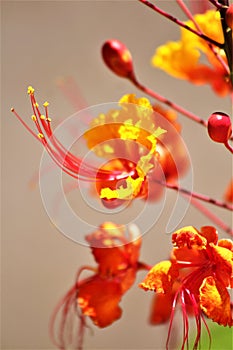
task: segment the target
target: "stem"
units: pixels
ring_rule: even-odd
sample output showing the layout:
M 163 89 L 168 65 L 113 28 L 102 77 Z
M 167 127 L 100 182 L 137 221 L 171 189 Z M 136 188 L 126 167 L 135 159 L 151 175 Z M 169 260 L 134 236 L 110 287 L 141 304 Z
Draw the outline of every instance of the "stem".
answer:
M 186 15 L 193 23 L 200 34 L 204 34 L 202 31 L 202 30 L 196 21 L 194 17 L 185 4 L 183 0 L 176 0 L 178 4 L 183 11 Z M 209 48 L 222 66 L 225 70 L 228 75 L 230 74 L 230 71 L 228 66 L 224 60 L 219 54 L 211 43 L 207 43 L 209 47 Z
M 146 87 L 139 82 L 134 75 L 130 77 L 130 80 L 138 89 L 154 98 L 160 102 L 165 104 L 172 108 L 183 115 L 196 122 L 206 127 L 207 126 L 207 122 L 196 115 L 192 113 L 180 106 L 162 96 L 150 89 Z
M 228 0 L 220 0 L 220 2 L 222 5 L 222 6 L 219 10 L 219 11 L 221 15 L 221 20 L 222 28 L 224 36 L 224 43 L 223 47 L 228 63 L 230 71 L 230 79 L 233 86 L 233 62 L 232 53 L 233 55 L 232 48 L 232 31 L 228 26 L 226 22 L 226 12 L 229 6 L 229 4 Z
M 191 204 L 205 216 L 208 218 L 221 229 L 232 236 L 233 236 L 233 231 L 231 227 L 227 225 L 220 219 L 208 209 L 203 205 L 195 198 L 191 198 Z M 184 197 L 187 197 L 185 194 Z
M 210 43 L 220 48 L 224 48 L 224 44 L 219 43 L 214 40 L 190 27 L 181 21 L 177 19 L 171 15 L 167 13 L 158 7 L 146 0 L 137 0 L 149 7 L 153 10 L 157 12 L 168 19 L 189 31 Z
M 218 10 L 222 9 L 223 5 L 217 1 L 215 0 L 209 0 L 209 2 L 213 4 Z
M 219 200 L 214 199 L 210 197 L 196 192 L 192 192 L 186 189 L 182 188 L 175 184 L 171 184 L 167 182 L 163 182 L 158 180 L 155 180 L 156 183 L 160 184 L 165 187 L 173 190 L 181 192 L 181 193 L 186 195 L 197 199 L 214 205 L 231 211 L 233 210 L 233 206 L 229 204 Z
M 223 145 L 233 154 L 233 148 L 228 141 Z

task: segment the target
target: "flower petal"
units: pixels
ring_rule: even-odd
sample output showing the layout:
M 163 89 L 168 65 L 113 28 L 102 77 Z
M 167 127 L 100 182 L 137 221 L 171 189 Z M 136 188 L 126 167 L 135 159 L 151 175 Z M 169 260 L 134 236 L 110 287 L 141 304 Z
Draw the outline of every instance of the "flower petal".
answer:
M 172 288 L 173 283 L 175 279 L 178 275 L 178 271 L 176 267 L 172 262 L 168 261 L 162 261 L 154 266 L 149 272 L 145 279 L 144 280 L 139 286 L 145 290 L 150 290 L 155 291 L 159 293 L 170 293 Z
M 206 247 L 207 242 L 206 238 L 202 236 L 200 232 L 195 228 L 192 226 L 188 226 L 180 229 L 173 233 L 172 237 L 172 241 L 175 247 L 181 248 L 186 247 L 190 249 L 202 249 Z
M 172 309 L 173 297 L 172 293 L 160 294 L 162 293 L 156 293 L 154 297 L 151 309 L 150 319 L 150 323 L 154 325 L 155 325 L 167 322 L 170 318 Z
M 122 295 L 122 291 L 120 283 L 114 280 L 103 279 L 96 275 L 95 276 L 83 281 L 80 285 L 78 292 L 78 304 L 81 309 L 83 314 L 90 317 L 95 324 L 99 327 L 104 327 L 108 326 L 121 317 L 122 311 L 118 304 L 120 302 Z
M 226 326 L 233 326 L 233 321 L 231 313 L 230 296 L 225 286 L 220 283 L 211 276 L 204 279 L 204 280 L 200 288 L 200 306 L 204 313 L 215 322 L 221 325 Z
M 211 243 L 210 246 L 213 257 L 213 261 L 215 264 L 215 272 L 217 277 L 225 286 L 226 287 L 230 286 L 230 281 L 232 277 L 233 271 L 233 252 L 230 250 L 226 248 L 220 246 L 216 246 Z

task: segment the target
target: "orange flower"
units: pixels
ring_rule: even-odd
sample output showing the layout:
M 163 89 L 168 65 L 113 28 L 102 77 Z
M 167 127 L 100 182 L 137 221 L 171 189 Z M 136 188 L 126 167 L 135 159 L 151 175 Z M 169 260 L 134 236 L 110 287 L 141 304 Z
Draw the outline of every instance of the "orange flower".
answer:
M 102 166 L 101 171 L 111 171 L 132 174 L 121 182 L 117 180 L 98 181 L 96 184 L 96 190 L 102 200 L 104 205 L 111 207 L 119 206 L 126 200 L 138 197 L 145 199 L 156 200 L 160 198 L 163 188 L 158 182 L 165 180 L 169 181 L 175 180 L 186 172 L 188 165 L 186 150 L 180 135 L 180 126 L 178 122 L 176 113 L 172 110 L 166 110 L 160 106 L 152 106 L 147 98 L 137 98 L 133 93 L 122 97 L 119 102 L 121 109 L 117 110 L 111 110 L 106 114 L 102 114 L 91 122 L 90 128 L 85 134 L 88 147 L 100 157 L 107 159 L 107 162 Z
M 64 349 L 68 346 L 75 343 L 78 349 L 82 349 L 83 333 L 85 322 L 85 318 L 89 317 L 95 325 L 101 328 L 106 327 L 110 325 L 121 317 L 122 311 L 119 304 L 124 293 L 131 287 L 135 280 L 137 270 L 143 267 L 138 261 L 141 244 L 140 232 L 135 225 L 130 225 L 128 236 L 124 226 L 117 225 L 110 222 L 105 222 L 93 233 L 86 236 L 86 239 L 90 246 L 95 259 L 98 265 L 94 268 L 90 267 L 82 267 L 78 273 L 77 282 L 73 285 L 59 304 L 54 313 L 51 323 L 51 330 L 53 341 L 59 348 Z M 80 322 L 79 326 L 79 330 L 74 330 L 74 319 L 72 319 L 72 313 L 76 313 L 79 317 Z M 55 324 L 58 320 L 58 313 L 62 314 L 59 325 L 58 342 L 55 338 Z M 80 273 L 86 270 L 92 272 L 91 276 L 80 280 Z M 76 333 L 67 338 L 66 334 Z
M 56 164 L 66 173 L 75 179 L 79 179 L 95 184 L 98 196 L 106 207 L 112 208 L 127 202 L 137 197 L 153 199 L 159 199 L 163 187 L 157 183 L 161 180 L 174 180 L 184 173 L 187 168 L 187 158 L 186 149 L 179 134 L 180 127 L 176 120 L 176 114 L 171 110 L 165 110 L 161 107 L 151 105 L 147 98 L 136 98 L 133 94 L 123 96 L 119 102 L 119 109 L 109 111 L 106 115 L 102 113 L 92 120 L 89 128 L 82 136 L 86 140 L 87 146 L 96 156 L 100 157 L 101 166 L 83 161 L 82 157 L 77 157 L 63 146 L 56 137 L 52 129 L 48 108 L 49 102 L 43 103 L 44 111 L 43 115 L 35 97 L 33 88 L 29 85 L 28 90 L 33 113 L 32 119 L 38 132 L 37 134 L 28 126 L 12 107 L 12 111 L 19 120 L 36 139 L 42 144 Z
M 233 180 L 232 178 L 228 186 L 227 187 L 227 188 L 224 195 L 224 199 L 228 202 L 229 202 L 233 203 Z
M 175 42 L 171 41 L 157 49 L 152 59 L 152 64 L 157 67 L 165 71 L 176 78 L 185 79 L 195 84 L 210 84 L 215 92 L 220 96 L 224 96 L 232 91 L 232 86 L 230 80 L 229 70 L 227 68 L 227 63 L 226 56 L 223 50 L 216 47 L 212 47 L 204 40 L 183 28 L 181 28 L 181 40 Z M 221 25 L 220 14 L 214 10 L 209 10 L 204 13 L 195 15 L 194 18 L 197 25 L 204 34 L 214 40 L 220 43 L 224 42 Z M 185 23 L 195 30 L 195 24 L 191 21 Z M 202 63 L 204 55 L 206 58 L 206 63 Z
M 174 313 L 178 300 L 181 305 L 184 323 L 184 336 L 182 350 L 188 341 L 189 326 L 188 315 L 191 311 L 195 317 L 197 329 L 197 335 L 192 349 L 196 349 L 200 340 L 201 332 L 201 320 L 203 320 L 203 314 L 220 325 L 232 327 L 233 321 L 231 311 L 230 296 L 227 288 L 232 288 L 233 284 L 233 241 L 224 239 L 218 241 L 218 234 L 214 227 L 206 226 L 199 231 L 195 227 L 189 226 L 176 231 L 172 236 L 172 240 L 174 247 L 172 252 L 170 261 L 163 261 L 155 265 L 149 272 L 145 279 L 139 286 L 145 290 L 151 290 L 156 292 L 158 299 L 154 301 L 154 308 L 152 311 L 151 322 L 155 324 L 167 321 L 170 313 L 170 324 L 166 348 L 168 345 Z M 167 303 L 164 311 L 158 301 L 162 298 Z

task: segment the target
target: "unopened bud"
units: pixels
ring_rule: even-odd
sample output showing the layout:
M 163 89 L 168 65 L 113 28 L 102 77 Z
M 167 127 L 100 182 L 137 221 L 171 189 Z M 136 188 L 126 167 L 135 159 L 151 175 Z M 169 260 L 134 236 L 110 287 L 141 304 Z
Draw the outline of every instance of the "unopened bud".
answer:
M 102 48 L 102 56 L 105 63 L 115 74 L 121 77 L 129 78 L 133 76 L 134 75 L 133 70 L 133 64 L 131 55 L 129 51 L 125 45 L 119 41 L 114 39 L 115 40 L 109 40 L 105 42 Z
M 231 137 L 232 131 L 232 126 L 230 118 L 227 114 L 220 112 L 215 112 L 209 117 L 208 122 L 208 132 L 211 139 L 216 142 L 223 143 L 225 144 L 229 139 Z

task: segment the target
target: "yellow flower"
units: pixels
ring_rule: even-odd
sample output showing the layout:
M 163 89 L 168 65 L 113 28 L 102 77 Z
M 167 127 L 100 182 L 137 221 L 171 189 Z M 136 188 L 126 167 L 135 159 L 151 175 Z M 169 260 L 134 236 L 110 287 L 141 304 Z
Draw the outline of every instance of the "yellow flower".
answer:
M 170 42 L 158 48 L 152 58 L 152 64 L 157 67 L 163 70 L 174 77 L 187 80 L 195 84 L 210 84 L 216 93 L 223 96 L 230 92 L 232 88 L 229 78 L 229 74 L 224 66 L 216 56 L 216 53 L 226 64 L 226 57 L 224 51 L 214 46 L 215 54 L 207 42 L 198 36 L 183 28 L 181 28 L 181 37 L 180 41 Z M 210 10 L 203 14 L 198 14 L 193 17 L 203 33 L 210 38 L 220 43 L 224 42 L 219 12 L 212 10 Z M 187 21 L 186 24 L 190 27 L 196 29 L 192 21 Z M 203 54 L 206 58 L 206 63 L 201 63 Z

